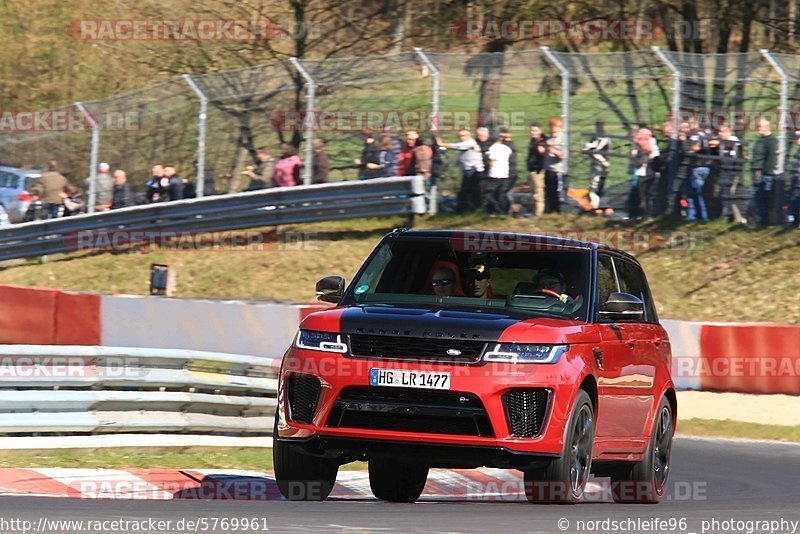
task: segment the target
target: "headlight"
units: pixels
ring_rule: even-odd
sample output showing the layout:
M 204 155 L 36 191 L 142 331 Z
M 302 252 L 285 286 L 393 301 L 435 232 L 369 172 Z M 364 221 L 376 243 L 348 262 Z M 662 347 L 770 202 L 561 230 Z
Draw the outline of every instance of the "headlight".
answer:
M 561 355 L 568 350 L 568 345 L 542 345 L 534 344 L 498 343 L 488 352 L 483 357 L 484 361 L 493 362 L 528 363 L 538 363 L 545 364 L 556 363 Z
M 295 344 L 297 348 L 342 353 L 346 353 L 348 350 L 347 345 L 343 342 L 340 334 L 325 332 L 300 330 L 297 337 Z

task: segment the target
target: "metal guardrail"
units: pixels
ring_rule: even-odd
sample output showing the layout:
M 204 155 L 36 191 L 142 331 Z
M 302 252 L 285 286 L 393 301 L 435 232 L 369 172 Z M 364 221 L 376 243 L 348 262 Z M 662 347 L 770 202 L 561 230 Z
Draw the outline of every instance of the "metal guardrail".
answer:
M 0 435 L 44 435 L 124 433 L 176 433 L 237 435 L 248 434 L 267 435 L 271 433 L 276 406 L 278 361 L 259 357 L 187 350 L 72 346 L 0 345 Z
M 237 230 L 257 227 L 333 220 L 349 218 L 425 214 L 424 183 L 422 177 L 414 176 L 280 188 L 131 207 L 99 213 L 73 216 L 19 224 L 0 229 L 0 260 L 41 256 L 71 251 L 98 249 L 98 244 L 109 243 L 118 246 L 161 237 L 171 234 L 202 233 Z

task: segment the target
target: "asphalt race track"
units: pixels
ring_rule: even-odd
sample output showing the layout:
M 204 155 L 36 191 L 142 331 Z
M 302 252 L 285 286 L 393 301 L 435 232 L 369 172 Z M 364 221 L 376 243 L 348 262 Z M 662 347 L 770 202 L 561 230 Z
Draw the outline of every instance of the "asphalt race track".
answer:
M 416 532 L 446 533 L 467 532 L 493 533 L 520 532 L 703 532 L 703 521 L 718 520 L 718 524 L 706 524 L 705 532 L 794 532 L 790 522 L 800 522 L 800 444 L 677 439 L 674 446 L 669 499 L 656 506 L 618 505 L 611 503 L 583 503 L 575 506 L 535 505 L 519 502 L 478 502 L 426 501 L 411 505 L 384 503 L 369 499 L 331 500 L 321 503 L 302 503 L 278 501 L 197 501 L 93 500 L 8 496 L 0 497 L 0 522 L 3 532 L 23 532 L 19 528 L 1 521 L 29 520 L 36 526 L 44 515 L 49 520 L 169 520 L 176 521 L 201 518 L 258 519 L 259 529 L 235 529 L 229 524 L 205 532 L 264 532 L 267 527 L 269 532 L 365 532 L 393 533 Z M 617 528 L 608 523 L 580 525 L 579 521 L 601 521 L 610 519 L 626 521 Z M 167 530 L 142 530 L 149 532 L 188 532 L 174 528 Z M 774 531 L 767 525 L 746 522 L 774 521 Z M 112 524 L 101 532 L 120 532 Z M 77 532 L 63 528 L 60 532 Z M 732 519 L 743 523 L 729 524 Z

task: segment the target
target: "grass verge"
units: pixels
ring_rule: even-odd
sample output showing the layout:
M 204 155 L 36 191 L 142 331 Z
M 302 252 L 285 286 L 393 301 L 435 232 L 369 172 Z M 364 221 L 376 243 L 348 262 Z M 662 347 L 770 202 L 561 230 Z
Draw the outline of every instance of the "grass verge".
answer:
M 679 419 L 676 434 L 685 436 L 714 437 L 750 439 L 757 439 L 800 442 L 800 427 L 779 425 L 763 424 L 726 420 L 692 419 L 683 420 Z

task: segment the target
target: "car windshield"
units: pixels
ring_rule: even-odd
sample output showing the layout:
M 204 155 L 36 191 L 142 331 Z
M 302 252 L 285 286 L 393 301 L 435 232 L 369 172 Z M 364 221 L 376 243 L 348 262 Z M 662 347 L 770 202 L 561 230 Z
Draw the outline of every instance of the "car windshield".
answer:
M 389 239 L 376 251 L 349 289 L 343 304 L 379 305 L 431 305 L 443 308 L 449 307 L 503 311 L 533 316 L 548 316 L 587 321 L 591 251 L 536 243 L 521 236 L 498 247 L 494 244 L 466 241 L 459 237 L 407 237 Z

